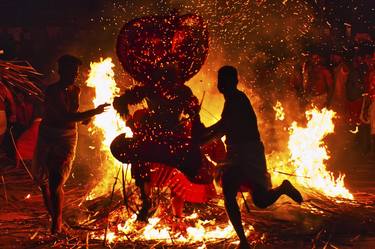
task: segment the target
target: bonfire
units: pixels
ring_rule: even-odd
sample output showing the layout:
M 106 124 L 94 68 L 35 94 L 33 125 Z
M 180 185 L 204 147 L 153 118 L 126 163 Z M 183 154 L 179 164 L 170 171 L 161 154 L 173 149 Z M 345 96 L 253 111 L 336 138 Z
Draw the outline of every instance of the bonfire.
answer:
M 122 165 L 113 158 L 109 149 L 109 144 L 116 135 L 125 131 L 129 137 L 133 134 L 119 115 L 112 108 L 106 113 L 96 116 L 90 129 L 91 133 L 99 133 L 102 138 L 101 150 L 107 159 L 105 163 L 106 175 L 87 196 L 85 206 L 90 209 L 96 208 L 98 212 L 88 220 L 80 225 L 102 227 L 97 231 L 91 232 L 89 237 L 93 240 L 98 240 L 108 244 L 117 243 L 137 243 L 141 246 L 147 247 L 151 243 L 158 243 L 177 246 L 187 245 L 205 248 L 209 245 L 220 243 L 224 241 L 234 244 L 238 243 L 234 232 L 225 215 L 222 198 L 218 197 L 205 205 L 187 205 L 187 215 L 183 220 L 177 221 L 170 218 L 168 214 L 170 206 L 167 195 L 168 190 L 164 190 L 157 196 L 158 208 L 153 217 L 148 220 L 148 224 L 140 224 L 136 220 L 136 213 L 140 202 L 136 188 L 130 176 L 129 171 L 132 165 Z M 273 180 L 277 181 L 287 174 L 303 191 L 305 196 L 317 193 L 328 199 L 353 200 L 353 196 L 344 186 L 344 175 L 339 175 L 336 179 L 332 173 L 326 170 L 325 161 L 329 158 L 327 150 L 323 140 L 326 135 L 333 132 L 334 128 L 333 122 L 334 112 L 326 109 L 320 110 L 315 108 L 306 112 L 308 122 L 306 127 L 301 127 L 294 121 L 289 129 L 288 156 L 287 161 L 280 160 L 276 165 L 272 159 L 270 165 Z M 112 102 L 113 98 L 119 94 L 119 90 L 114 79 L 114 65 L 111 58 L 107 58 L 91 64 L 91 68 L 87 84 L 95 89 L 97 95 L 93 101 L 95 106 L 104 102 Z M 247 235 L 253 234 L 255 244 L 265 239 L 262 234 L 258 234 L 252 225 L 246 224 Z M 285 116 L 281 102 L 277 102 L 275 109 L 277 120 L 283 120 Z M 103 195 L 110 199 L 110 204 L 103 207 L 94 206 L 97 200 L 102 200 Z M 316 208 L 316 204 L 308 203 L 303 207 L 310 211 Z M 245 195 L 242 195 L 244 206 L 248 207 L 249 203 Z

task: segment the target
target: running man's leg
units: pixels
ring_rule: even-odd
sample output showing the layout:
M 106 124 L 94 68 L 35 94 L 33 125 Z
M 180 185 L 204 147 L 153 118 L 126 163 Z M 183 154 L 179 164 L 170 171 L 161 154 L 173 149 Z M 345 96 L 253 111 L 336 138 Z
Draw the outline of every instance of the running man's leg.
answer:
M 240 187 L 241 181 L 240 172 L 236 170 L 233 166 L 224 170 L 222 178 L 223 191 L 224 197 L 225 207 L 228 217 L 231 222 L 233 227 L 237 234 L 243 247 L 248 245 L 247 239 L 242 224 L 241 215 L 239 207 L 236 199 L 237 193 Z
M 252 195 L 253 201 L 256 206 L 260 208 L 265 208 L 271 205 L 276 202 L 281 195 L 285 194 L 295 201 L 296 202 L 300 204 L 303 200 L 302 196 L 298 190 L 287 180 L 284 180 L 282 184 L 278 187 L 271 189 L 267 189 L 262 186 L 254 186 L 252 190 Z

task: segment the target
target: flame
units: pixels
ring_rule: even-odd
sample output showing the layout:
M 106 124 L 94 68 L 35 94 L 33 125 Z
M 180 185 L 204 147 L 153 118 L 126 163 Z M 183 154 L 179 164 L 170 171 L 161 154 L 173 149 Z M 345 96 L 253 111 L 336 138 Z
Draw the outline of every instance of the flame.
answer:
M 283 106 L 282 106 L 281 102 L 277 101 L 275 106 L 273 106 L 273 108 L 275 112 L 275 120 L 279 120 L 281 121 L 285 119 L 285 115 Z
M 89 129 L 93 133 L 100 130 L 103 138 L 100 150 L 105 154 L 106 158 L 105 162 L 106 170 L 104 178 L 100 182 L 91 192 L 86 199 L 92 199 L 99 195 L 107 193 L 107 191 L 112 183 L 116 171 L 122 164 L 115 160 L 110 151 L 110 144 L 115 137 L 121 133 L 125 132 L 127 136 L 132 136 L 132 133 L 130 129 L 116 112 L 113 107 L 103 113 L 95 116 L 93 121 L 94 129 Z M 113 72 L 114 65 L 111 58 L 109 57 L 103 60 L 102 57 L 99 62 L 91 62 L 89 76 L 86 82 L 88 87 L 93 87 L 95 90 L 95 97 L 93 101 L 95 107 L 104 103 L 112 103 L 115 96 L 119 95 L 120 91 L 116 84 L 114 77 L 114 70 Z
M 314 109 L 306 111 L 306 115 L 308 122 L 306 127 L 300 127 L 295 121 L 290 128 L 290 135 L 288 145 L 290 153 L 290 162 L 294 165 L 296 175 L 301 177 L 297 177 L 297 182 L 307 187 L 315 189 L 331 197 L 341 197 L 349 199 L 353 199 L 353 195 L 344 187 L 344 179 L 345 175 L 340 175 L 335 180 L 334 173 L 327 171 L 324 161 L 330 158 L 323 140 L 326 136 L 334 131 L 334 125 L 332 120 L 335 115 L 333 111 L 325 108 L 320 111 L 314 107 Z
M 211 241 L 224 238 L 229 238 L 236 239 L 236 234 L 231 224 L 229 222 L 225 227 L 215 226 L 215 220 L 203 220 L 199 219 L 198 214 L 194 212 L 191 216 L 185 217 L 184 221 L 194 220 L 195 222 L 194 226 L 190 226 L 186 228 L 186 233 L 182 236 L 181 232 L 174 232 L 167 224 L 162 222 L 163 219 L 159 217 L 150 218 L 147 225 L 140 229 L 139 225 L 136 221 L 136 215 L 134 214 L 122 224 L 117 225 L 117 230 L 107 231 L 107 242 L 112 243 L 128 240 L 130 238 L 134 240 L 157 240 L 162 241 L 167 244 L 173 244 L 175 243 L 186 244 L 202 242 L 201 248 L 205 248 L 205 242 Z M 253 226 L 249 225 L 245 226 L 246 236 L 249 236 L 254 230 Z M 96 235 L 93 232 L 92 238 L 104 239 L 104 234 Z M 115 217 L 119 217 L 117 213 Z
M 329 157 L 323 140 L 326 135 L 333 132 L 334 128 L 333 122 L 334 112 L 326 109 L 320 110 L 314 109 L 306 112 L 308 122 L 306 127 L 299 127 L 295 121 L 289 129 L 290 134 L 288 146 L 289 152 L 288 159 L 289 163 L 287 171 L 297 175 L 296 181 L 300 184 L 309 188 L 313 188 L 331 197 L 341 197 L 353 199 L 353 197 L 344 185 L 344 175 L 339 175 L 336 180 L 331 172 L 327 171 L 324 163 Z M 215 220 L 201 220 L 195 212 L 190 216 L 186 217 L 185 221 L 192 221 L 194 225 L 186 228 L 186 233 L 182 234 L 172 230 L 168 223 L 163 222 L 163 218 L 159 217 L 150 218 L 147 225 L 140 229 L 136 221 L 136 214 L 125 217 L 108 231 L 106 238 L 109 243 L 128 240 L 130 235 L 134 240 L 161 240 L 168 244 L 202 242 L 201 248 L 206 248 L 205 242 L 222 238 L 236 238 L 235 232 L 229 223 L 224 227 L 215 226 Z M 94 126 L 91 130 L 92 133 L 100 132 L 103 138 L 100 150 L 105 156 L 106 175 L 90 193 L 88 199 L 107 193 L 113 183 L 113 177 L 121 165 L 112 157 L 109 148 L 111 142 L 118 134 L 126 132 L 127 136 L 132 136 L 132 132 L 118 115 L 114 109 L 110 108 L 107 112 L 96 116 L 93 121 Z M 104 103 L 113 103 L 113 98 L 121 92 L 115 83 L 112 59 L 108 58 L 92 63 L 87 85 L 95 88 L 96 95 L 93 101 L 95 106 Z M 276 119 L 281 120 L 285 118 L 284 110 L 279 100 L 274 108 L 276 115 Z M 104 234 L 91 233 L 94 238 L 104 239 Z M 248 234 L 255 229 L 251 226 L 247 226 L 246 233 Z M 117 211 L 111 215 L 119 215 Z M 210 112 L 211 120 L 214 115 Z

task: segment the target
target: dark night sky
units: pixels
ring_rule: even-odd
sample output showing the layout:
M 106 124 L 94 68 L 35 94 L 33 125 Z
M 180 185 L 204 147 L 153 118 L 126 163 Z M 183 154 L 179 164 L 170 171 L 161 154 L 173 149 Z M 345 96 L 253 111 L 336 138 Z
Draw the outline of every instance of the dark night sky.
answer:
M 93 16 L 98 15 L 103 8 L 104 4 L 110 2 L 103 0 L 65 0 L 61 1 L 55 0 L 0 0 L 0 18 L 1 26 L 9 25 L 16 26 L 41 25 L 45 23 L 58 24 L 66 24 L 80 22 L 84 22 Z M 371 0 L 306 0 L 316 7 L 316 11 L 322 16 L 328 18 L 332 24 L 343 22 L 347 22 L 352 24 L 360 29 L 367 29 L 368 25 L 374 25 L 375 19 L 375 1 Z M 125 0 L 116 2 L 127 2 Z M 275 1 L 282 1 L 280 0 L 272 0 Z
M 130 18 L 138 17 L 150 13 L 142 10 L 143 6 L 153 7 L 166 11 L 175 3 L 187 4 L 186 10 L 196 11 L 204 17 L 211 18 L 212 31 L 218 30 L 220 39 L 224 40 L 223 44 L 229 41 L 230 50 L 247 47 L 253 52 L 254 41 L 249 39 L 249 44 L 242 44 L 249 37 L 258 37 L 267 27 L 253 19 L 260 17 L 250 13 L 253 9 L 244 10 L 242 6 L 245 1 L 241 0 L 217 0 L 218 6 L 226 6 L 217 12 L 224 16 L 228 12 L 232 17 L 226 19 L 230 20 L 228 27 L 232 33 L 228 32 L 227 26 L 220 26 L 221 16 L 211 17 L 214 0 L 199 1 L 191 0 L 120 0 L 116 1 L 98 0 L 0 0 L 0 28 L 15 28 L 20 27 L 33 32 L 32 41 L 35 53 L 29 56 L 36 67 L 45 72 L 50 70 L 48 66 L 44 69 L 46 62 L 54 60 L 59 54 L 67 51 L 82 54 L 83 57 L 92 58 L 99 55 L 104 57 L 107 51 L 112 56 L 114 49 L 114 42 L 122 23 Z M 318 34 L 321 34 L 320 24 L 324 24 L 328 21 L 331 25 L 342 33 L 345 22 L 353 25 L 353 32 L 370 32 L 374 38 L 375 12 L 375 0 L 288 0 L 287 5 L 292 6 L 307 2 L 315 11 L 315 16 L 317 16 Z M 282 15 L 274 8 L 284 7 L 281 3 L 286 0 L 264 0 L 266 7 L 262 15 L 279 17 Z M 53 41 L 47 39 L 44 33 L 49 26 L 60 28 L 61 35 Z M 271 21 L 271 25 L 268 29 L 281 29 L 280 34 L 286 29 L 283 25 L 277 25 Z M 236 11 L 250 18 L 244 18 L 242 22 L 237 22 Z M 309 14 L 302 11 L 293 22 L 299 22 L 298 18 L 302 19 Z M 237 30 L 241 31 L 243 26 L 248 26 L 249 31 L 244 29 L 242 33 L 236 34 Z M 260 0 L 249 0 L 251 7 Z M 198 2 L 204 3 L 203 7 L 193 5 Z M 253 27 L 249 28 L 252 24 L 257 25 L 255 31 L 251 31 Z M 45 57 L 49 56 L 51 58 L 42 58 L 39 53 L 43 53 Z M 289 10 L 285 15 L 294 15 Z M 301 23 L 296 23 L 291 26 L 301 26 Z M 128 6 L 123 8 L 117 6 Z M 214 32 L 210 33 L 214 36 Z
M 100 0 L 65 0 L 61 1 L 53 0 L 35 0 L 31 1 L 25 0 L 0 0 L 0 21 L 2 25 L 26 26 L 31 25 L 41 25 L 45 23 L 52 24 L 65 24 L 74 23 L 80 20 L 83 21 L 92 15 L 98 14 L 100 11 L 104 1 Z

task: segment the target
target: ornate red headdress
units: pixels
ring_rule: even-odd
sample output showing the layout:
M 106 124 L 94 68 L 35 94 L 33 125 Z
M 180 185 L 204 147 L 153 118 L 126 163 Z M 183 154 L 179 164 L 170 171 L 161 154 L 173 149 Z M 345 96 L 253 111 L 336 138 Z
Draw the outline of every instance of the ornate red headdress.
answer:
M 124 69 L 136 80 L 146 85 L 153 84 L 156 82 L 173 81 L 177 84 L 182 84 L 191 78 L 199 71 L 208 55 L 208 45 L 209 43 L 207 27 L 202 18 L 193 14 L 189 14 L 180 16 L 176 14 L 172 14 L 165 16 L 148 16 L 132 20 L 124 25 L 119 34 L 117 42 L 117 55 Z

